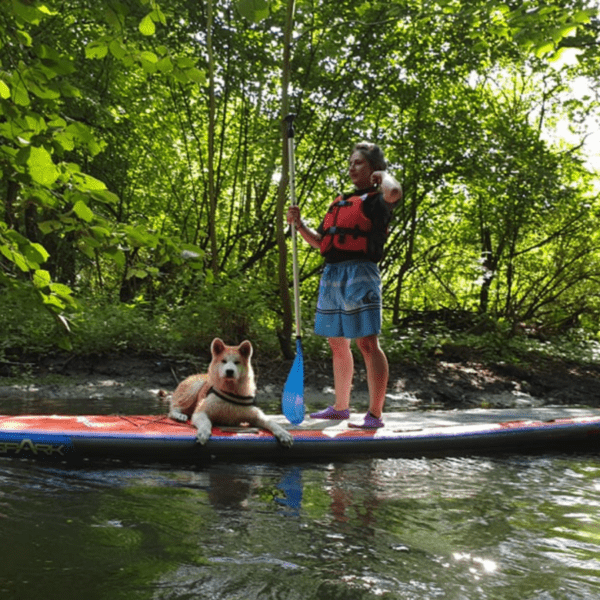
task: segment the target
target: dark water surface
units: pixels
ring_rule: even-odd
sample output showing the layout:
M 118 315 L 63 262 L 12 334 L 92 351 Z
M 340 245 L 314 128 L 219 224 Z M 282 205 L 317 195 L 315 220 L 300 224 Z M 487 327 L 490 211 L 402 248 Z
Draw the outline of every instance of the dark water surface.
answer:
M 77 468 L 0 458 L 0 597 L 14 600 L 179 599 L 410 599 L 586 600 L 600 597 L 600 455 L 549 455 L 420 459 L 364 459 L 326 463 L 277 464 L 263 463 L 238 464 L 218 462 L 192 467 L 106 463 Z M 110 400 L 84 408 L 72 403 L 52 407 L 55 412 L 101 413 L 115 410 Z M 0 413 L 33 412 L 31 405 L 0 402 Z M 130 412 L 155 412 L 159 406 L 132 406 Z

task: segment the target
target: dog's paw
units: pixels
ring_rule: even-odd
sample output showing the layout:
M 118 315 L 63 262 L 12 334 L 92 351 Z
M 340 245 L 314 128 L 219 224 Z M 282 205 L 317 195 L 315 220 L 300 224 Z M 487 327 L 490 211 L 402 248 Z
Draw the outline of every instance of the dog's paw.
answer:
M 210 437 L 211 433 L 212 432 L 201 431 L 199 430 L 196 437 L 196 443 L 197 443 L 201 445 L 205 445 L 208 441 Z
M 281 445 L 288 448 L 292 446 L 294 441 L 293 437 L 289 432 L 285 431 L 284 432 L 279 434 L 277 437 L 278 440 Z
M 174 420 L 181 422 L 187 422 L 189 419 L 188 415 L 185 414 L 177 411 L 172 411 L 169 413 L 169 417 Z

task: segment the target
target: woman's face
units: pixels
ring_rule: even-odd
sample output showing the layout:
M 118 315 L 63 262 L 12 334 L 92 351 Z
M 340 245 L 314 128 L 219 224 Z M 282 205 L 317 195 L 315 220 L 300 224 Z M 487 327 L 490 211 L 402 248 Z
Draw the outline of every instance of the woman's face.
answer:
M 353 152 L 349 160 L 349 175 L 354 185 L 358 189 L 364 189 L 369 187 L 372 185 L 371 176 L 374 171 L 367 160 L 359 150 Z

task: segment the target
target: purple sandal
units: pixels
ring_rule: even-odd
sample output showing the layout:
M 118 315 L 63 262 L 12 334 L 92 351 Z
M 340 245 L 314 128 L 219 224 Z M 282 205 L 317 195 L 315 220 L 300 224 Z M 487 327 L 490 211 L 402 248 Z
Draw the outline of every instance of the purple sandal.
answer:
M 365 414 L 364 423 L 360 424 L 349 423 L 348 426 L 352 428 L 369 429 L 375 429 L 380 428 L 385 426 L 382 420 L 372 415 L 370 411 Z
M 335 410 L 331 405 L 325 409 L 321 411 L 314 413 L 310 414 L 310 417 L 314 419 L 322 419 L 339 420 L 348 419 L 350 415 L 349 409 L 341 410 L 342 411 Z

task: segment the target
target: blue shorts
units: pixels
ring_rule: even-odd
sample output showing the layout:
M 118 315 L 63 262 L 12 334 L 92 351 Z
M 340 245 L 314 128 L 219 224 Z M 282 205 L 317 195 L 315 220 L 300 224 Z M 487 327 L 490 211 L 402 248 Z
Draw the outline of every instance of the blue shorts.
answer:
M 353 260 L 337 263 L 327 263 L 321 278 L 315 323 L 315 334 L 329 338 L 338 337 L 353 339 L 379 334 L 381 330 L 382 315 L 381 280 L 379 269 L 376 263 L 368 261 Z

